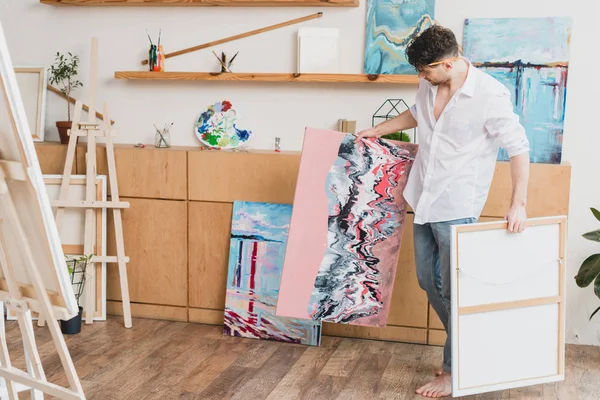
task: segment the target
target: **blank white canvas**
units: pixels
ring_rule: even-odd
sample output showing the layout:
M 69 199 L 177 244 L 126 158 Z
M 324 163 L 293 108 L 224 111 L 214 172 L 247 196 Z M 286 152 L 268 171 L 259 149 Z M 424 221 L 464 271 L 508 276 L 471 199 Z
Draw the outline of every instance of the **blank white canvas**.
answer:
M 554 296 L 558 295 L 559 226 L 554 224 L 534 227 L 516 235 L 504 229 L 461 233 L 459 237 L 459 246 L 462 250 L 460 254 L 460 284 L 459 303 L 460 307 Z
M 340 67 L 339 29 L 335 28 L 303 27 L 298 29 L 298 73 L 340 73 Z
M 565 375 L 558 367 L 564 363 L 559 350 L 564 344 L 564 321 L 559 318 L 559 303 L 530 306 L 492 311 L 484 311 L 459 315 L 459 308 L 555 297 L 564 292 L 564 287 L 560 290 L 560 240 L 562 239 L 559 221 L 566 221 L 566 216 L 529 219 L 533 224 L 518 234 L 508 232 L 502 223 L 494 222 L 471 224 L 471 228 L 477 226 L 482 230 L 461 232 L 459 227 L 453 226 L 451 256 L 452 302 L 452 366 L 453 396 L 463 396 L 563 380 Z M 566 245 L 563 241 L 563 248 L 566 255 Z
M 29 181 L 8 180 L 8 188 L 27 237 L 37 269 L 44 283 L 46 290 L 54 292 L 61 297 L 65 304 L 64 310 L 71 316 L 78 314 L 78 308 L 70 282 L 68 272 L 57 229 L 43 180 L 41 170 L 15 74 L 14 69 L 3 32 L 0 28 L 0 77 L 5 91 L 0 90 L 0 160 L 24 162 Z M 6 256 L 15 268 L 15 278 L 20 285 L 34 285 L 23 266 L 26 261 L 24 243 L 16 238 L 14 226 L 7 211 L 0 208 L 0 217 L 5 221 L 2 228 L 7 242 Z
M 43 141 L 45 136 L 45 126 L 46 101 L 47 87 L 47 75 L 44 67 L 16 67 L 15 72 L 18 85 L 21 95 L 27 118 L 32 134 L 34 141 Z

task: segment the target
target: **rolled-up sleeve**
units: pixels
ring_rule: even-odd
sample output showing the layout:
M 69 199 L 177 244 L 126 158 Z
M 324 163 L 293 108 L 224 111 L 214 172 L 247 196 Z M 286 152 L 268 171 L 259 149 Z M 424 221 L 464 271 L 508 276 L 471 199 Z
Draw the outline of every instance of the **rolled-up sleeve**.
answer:
M 530 148 L 528 139 L 524 128 L 519 120 L 519 116 L 514 113 L 512 103 L 508 91 L 491 98 L 488 102 L 486 109 L 485 127 L 489 136 L 495 139 L 499 146 L 507 151 L 508 156 L 511 157 L 524 153 L 529 152 Z
M 415 102 L 409 109 L 411 114 L 415 120 L 418 120 L 417 111 L 417 106 Z

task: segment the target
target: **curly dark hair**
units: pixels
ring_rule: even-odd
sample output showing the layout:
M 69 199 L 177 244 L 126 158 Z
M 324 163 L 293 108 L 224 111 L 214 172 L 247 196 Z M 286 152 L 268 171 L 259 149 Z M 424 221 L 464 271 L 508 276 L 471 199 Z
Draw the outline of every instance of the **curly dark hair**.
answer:
M 458 44 L 455 35 L 450 29 L 434 24 L 419 35 L 412 38 L 406 50 L 406 55 L 409 63 L 418 71 L 422 70 L 426 65 L 443 59 L 447 57 L 454 57 L 458 56 Z

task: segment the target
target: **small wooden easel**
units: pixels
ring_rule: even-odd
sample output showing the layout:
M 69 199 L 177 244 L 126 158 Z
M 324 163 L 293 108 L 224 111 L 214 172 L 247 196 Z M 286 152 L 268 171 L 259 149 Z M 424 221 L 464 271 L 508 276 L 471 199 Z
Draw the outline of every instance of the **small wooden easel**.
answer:
M 125 327 L 129 329 L 132 325 L 126 264 L 130 259 L 125 256 L 121 209 L 130 207 L 130 203 L 119 201 L 113 138 L 107 104 L 104 102 L 102 126 L 95 121 L 96 111 L 95 105 L 97 60 L 97 39 L 92 37 L 91 50 L 90 75 L 90 83 L 88 121 L 80 121 L 83 107 L 81 100 L 76 102 L 74 112 L 60 192 L 58 200 L 51 203 L 56 207 L 56 225 L 60 228 L 62 218 L 65 208 L 76 207 L 86 208 L 85 223 L 84 254 L 88 255 L 93 253 L 94 243 L 94 232 L 93 225 L 95 217 L 95 212 L 99 207 L 113 210 L 116 245 L 116 256 L 94 256 L 90 261 L 93 272 L 97 262 L 118 263 L 120 279 Z M 86 201 L 78 201 L 68 200 L 68 193 L 78 137 L 86 136 L 87 142 L 86 165 Z M 111 200 L 104 202 L 96 201 L 96 147 L 97 139 L 104 139 L 106 144 L 107 165 Z M 91 324 L 93 320 L 95 305 L 93 301 L 93 285 L 86 285 L 85 320 L 87 324 Z

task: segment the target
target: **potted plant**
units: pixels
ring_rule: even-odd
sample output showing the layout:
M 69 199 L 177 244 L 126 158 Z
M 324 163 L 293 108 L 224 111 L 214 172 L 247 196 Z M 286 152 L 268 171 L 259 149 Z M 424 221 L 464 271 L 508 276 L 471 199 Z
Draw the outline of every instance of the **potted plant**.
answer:
M 59 134 L 61 143 L 65 144 L 69 141 L 68 131 L 72 126 L 69 97 L 73 89 L 84 86 L 79 80 L 75 79 L 78 73 L 79 61 L 79 57 L 68 52 L 66 56 L 57 52 L 54 64 L 50 66 L 49 75 L 49 80 L 51 84 L 59 85 L 58 89 L 67 96 L 66 100 L 67 104 L 67 121 L 57 121 L 56 124 Z
M 582 288 L 589 286 L 594 281 L 594 292 L 600 299 L 600 253 L 596 253 L 591 255 L 584 260 L 575 278 L 577 285 Z M 597 242 L 600 242 L 600 229 L 593 231 L 581 235 L 586 239 Z M 600 211 L 594 208 L 591 208 L 592 213 L 599 222 L 600 220 Z M 600 310 L 600 306 L 589 316 L 590 321 L 596 313 Z
M 88 262 L 90 261 L 93 255 L 89 255 L 87 256 L 81 256 L 76 258 L 68 257 L 67 256 L 66 261 L 73 288 L 74 289 L 79 311 L 77 315 L 69 320 L 61 320 L 61 331 L 65 334 L 75 334 L 80 332 L 81 328 L 83 308 L 79 305 L 79 301 L 84 289 L 86 278 L 86 270 Z
M 411 138 L 410 137 L 407 133 L 403 132 L 395 132 L 382 136 L 383 139 L 395 140 L 398 141 L 407 142 L 411 142 Z

